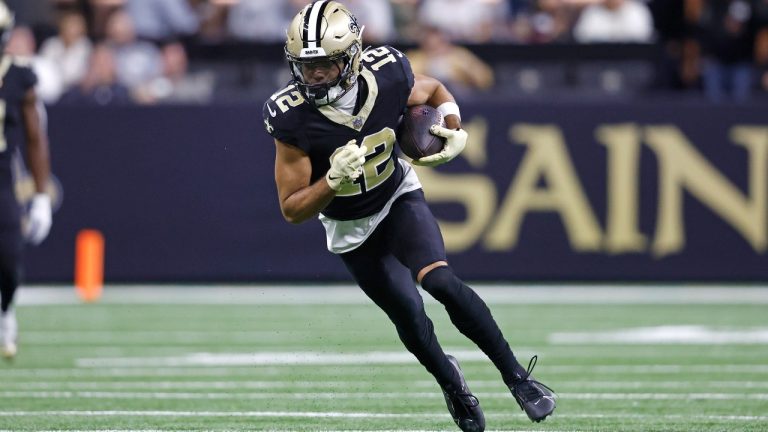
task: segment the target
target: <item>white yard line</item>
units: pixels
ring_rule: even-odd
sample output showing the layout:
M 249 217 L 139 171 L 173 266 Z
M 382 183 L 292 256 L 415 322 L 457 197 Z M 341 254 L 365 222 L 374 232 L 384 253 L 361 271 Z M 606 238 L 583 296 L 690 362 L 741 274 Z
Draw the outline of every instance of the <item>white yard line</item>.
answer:
M 524 285 L 472 284 L 473 288 L 489 303 L 500 304 L 768 304 L 768 285 L 733 285 L 723 286 L 701 285 L 576 285 L 570 284 Z M 124 304 L 230 304 L 234 305 L 261 304 L 372 304 L 358 288 L 352 285 L 338 284 L 313 286 L 251 285 L 235 286 L 229 285 L 106 285 L 101 302 Z M 19 290 L 18 305 L 75 304 L 81 303 L 71 286 L 43 287 L 29 287 Z M 426 302 L 435 303 L 430 295 L 423 295 Z
M 67 411 L 57 410 L 44 411 L 0 411 L 0 417 L 60 416 L 102 417 L 216 417 L 293 418 L 345 418 L 368 419 L 406 419 L 413 418 L 423 420 L 445 419 L 448 413 L 381 413 L 359 412 L 321 412 L 291 411 L 133 411 L 111 410 L 99 411 L 89 410 Z M 675 415 L 617 413 L 615 414 L 555 414 L 558 419 L 638 419 L 690 421 L 745 422 L 768 421 L 768 416 L 732 415 Z M 524 413 L 487 413 L 485 418 L 504 419 L 511 419 L 524 418 Z
M 257 400 L 265 399 L 316 400 L 324 399 L 328 400 L 351 399 L 356 400 L 369 399 L 373 400 L 388 399 L 442 399 L 443 395 L 439 392 L 293 392 L 278 393 L 274 392 L 236 392 L 217 393 L 209 392 L 128 392 L 81 391 L 0 391 L 0 398 L 67 399 L 127 399 L 160 400 Z M 740 393 L 558 393 L 559 399 L 568 400 L 740 400 L 744 401 L 755 400 L 768 400 L 768 393 Z M 511 397 L 510 392 L 492 393 L 474 392 L 480 397 L 491 399 L 506 399 Z
M 244 367 L 240 368 L 224 367 L 186 368 L 168 367 L 170 368 L 154 367 L 152 368 L 118 368 L 84 369 L 48 368 L 31 369 L 9 369 L 2 372 L 3 376 L 14 377 L 53 378 L 84 377 L 163 377 L 202 377 L 211 376 L 215 377 L 238 376 L 253 376 L 255 372 L 252 368 Z M 258 374 L 262 376 L 267 375 L 281 375 L 285 373 L 283 368 L 271 367 L 267 369 L 259 369 Z
M 100 430 L 96 429 L 80 430 L 73 430 L 69 429 L 59 430 L 39 430 L 36 432 L 200 432 L 200 429 L 190 430 L 174 429 L 109 429 Z M 313 429 L 313 432 L 444 432 L 445 429 L 434 430 L 420 429 L 376 429 L 354 430 L 347 429 L 337 430 Z M 518 429 L 508 430 L 490 429 L 485 432 L 541 432 L 541 430 L 534 430 Z M 270 429 L 263 430 L 259 429 L 252 429 L 264 432 L 287 432 L 293 429 L 278 429 L 274 430 Z M 547 429 L 547 432 L 582 432 L 579 430 L 561 430 Z M 214 432 L 242 432 L 242 430 L 223 430 L 215 429 Z M 0 432 L 19 432 L 16 430 L 4 430 L 0 429 Z
M 157 429 L 108 429 L 100 430 L 96 429 L 78 430 L 65 429 L 63 430 L 39 430 L 36 432 L 200 432 L 199 429 L 192 430 L 170 429 L 163 430 Z M 376 429 L 354 430 L 347 429 L 337 430 L 313 429 L 313 432 L 444 432 L 445 429 L 434 430 L 418 429 Z M 541 430 L 530 430 L 522 429 L 506 430 L 490 429 L 485 432 L 541 432 Z M 292 429 L 282 429 L 274 430 L 268 429 L 264 430 L 258 429 L 252 429 L 264 432 L 288 432 Z M 582 432 L 579 430 L 559 430 L 547 429 L 547 432 Z M 242 430 L 223 430 L 215 429 L 214 432 L 242 432 Z M 16 430 L 4 430 L 0 429 L 0 432 L 19 432 Z
M 735 380 L 729 381 L 659 381 L 647 380 L 649 381 L 558 381 L 557 388 L 597 389 L 601 388 L 610 389 L 641 389 L 648 388 L 656 390 L 658 389 L 703 388 L 723 388 L 744 390 L 745 389 L 768 389 L 768 381 L 751 381 L 753 380 L 739 381 Z M 496 381 L 476 381 L 472 381 L 473 388 L 494 385 Z
M 360 380 L 338 381 L 187 381 L 75 381 L 69 380 L 65 382 L 32 382 L 28 381 L 6 382 L 2 384 L 5 389 L 20 388 L 42 390 L 120 390 L 133 389 L 172 390 L 176 389 L 189 390 L 288 389 L 335 389 L 366 388 L 381 386 L 380 382 Z M 566 388 L 585 389 L 676 389 L 687 388 L 752 389 L 768 389 L 768 381 L 732 381 L 620 381 L 558 381 L 558 389 Z M 501 380 L 471 380 L 472 387 L 475 391 L 503 387 Z M 435 380 L 418 380 L 407 383 L 411 387 L 437 389 Z M 402 384 L 397 384 L 397 388 L 402 388 Z
M 160 389 L 164 390 L 177 389 L 226 390 L 249 389 L 283 389 L 310 388 L 333 389 L 365 386 L 365 382 L 355 381 L 241 381 L 236 381 L 130 381 L 126 382 L 102 381 L 78 381 L 56 382 L 2 382 L 3 388 L 20 387 L 28 389 L 61 389 L 65 390 L 78 389 L 115 389 L 119 390 L 128 389 Z M 436 381 L 429 382 L 431 387 L 437 388 Z M 374 385 L 373 381 L 369 382 L 368 386 Z
M 768 344 L 768 327 L 740 328 L 720 328 L 702 325 L 665 325 L 661 326 L 623 328 L 606 331 L 578 332 L 556 332 L 549 335 L 548 340 L 552 345 L 592 344 L 677 345 L 687 344 L 698 345 L 711 345 Z
M 193 353 L 180 356 L 158 357 L 127 357 L 99 358 L 81 358 L 76 360 L 76 366 L 81 367 L 136 367 L 159 366 L 167 367 L 172 366 L 208 366 L 287 365 L 320 365 L 408 364 L 416 363 L 416 358 L 410 353 L 406 351 L 379 351 L 352 353 L 332 353 L 311 351 L 291 352 L 281 352 L 226 353 Z M 478 350 L 458 350 L 451 352 L 463 361 L 487 361 L 487 356 Z
M 256 370 L 250 364 L 236 367 L 218 367 L 214 366 L 198 367 L 119 367 L 89 368 L 69 368 L 11 369 L 3 370 L 3 376 L 12 377 L 46 378 L 50 379 L 76 377 L 92 378 L 97 377 L 225 377 L 284 376 L 286 368 L 275 365 L 259 366 Z M 620 374 L 643 375 L 649 374 L 674 375 L 683 373 L 700 374 L 713 374 L 720 376 L 734 374 L 768 374 L 768 365 L 760 364 L 730 365 L 711 365 L 546 365 L 546 375 L 583 373 L 588 374 Z M 313 369 L 313 374 L 320 377 L 325 376 L 339 376 L 338 365 L 310 365 Z M 295 368 L 304 365 L 286 365 Z M 379 367 L 391 367 L 391 365 L 383 365 Z
M 51 429 L 49 430 L 40 430 L 36 432 L 200 432 L 199 428 L 187 430 L 179 429 L 86 429 L 82 430 L 62 429 Z M 313 432 L 445 432 L 445 429 L 345 429 L 341 430 L 329 429 L 313 429 Z M 541 432 L 541 430 L 509 429 L 511 430 L 489 429 L 485 432 Z M 580 432 L 579 430 L 573 429 L 565 430 L 547 429 L 547 432 Z M 261 432 L 286 432 L 286 429 L 267 429 Z M 215 429 L 216 432 L 241 432 L 241 429 L 223 430 Z M 6 430 L 0 429 L 0 432 L 19 432 L 16 430 Z
M 73 329 L 69 330 L 23 331 L 24 342 L 36 345 L 52 345 L 73 344 L 77 345 L 90 344 L 117 344 L 146 345 L 163 342 L 164 346 L 168 346 L 167 342 L 171 341 L 178 345 L 189 343 L 204 343 L 209 344 L 213 341 L 226 341 L 230 343 L 246 343 L 251 344 L 262 343 L 266 340 L 284 341 L 288 340 L 311 337 L 317 331 L 309 330 L 301 330 L 279 331 L 270 330 L 214 331 L 203 330 L 189 331 L 165 330 L 161 329 L 150 331 L 133 330 L 129 331 L 116 330 L 112 331 Z
M 86 417 L 101 416 L 119 416 L 168 417 L 266 417 L 289 418 L 359 418 L 363 419 L 390 418 L 445 418 L 446 414 L 414 414 L 377 413 L 361 412 L 316 412 L 294 411 L 249 411 L 245 412 L 233 411 L 121 411 L 115 410 L 95 411 L 91 410 L 83 411 L 0 411 L 0 417 L 21 417 L 34 415 L 57 416 L 82 416 Z
M 669 364 L 665 365 L 576 365 L 572 366 L 562 365 L 558 365 L 546 366 L 547 373 L 573 373 L 586 372 L 599 373 L 634 374 L 667 374 L 690 373 L 715 374 L 737 374 L 744 373 L 759 374 L 768 373 L 768 365 L 764 364 L 722 365 L 690 365 Z
M 322 367 L 327 366 L 349 365 L 353 366 L 374 364 L 381 365 L 416 364 L 416 359 L 412 354 L 406 351 L 327 352 L 307 351 L 276 351 L 272 352 L 226 353 L 192 353 L 176 356 L 140 357 L 108 357 L 80 358 L 75 361 L 76 366 L 83 368 L 135 368 L 187 367 L 194 366 L 207 367 L 226 366 L 230 367 L 243 366 L 287 366 L 292 367 L 306 365 Z M 657 373 L 661 374 L 689 372 L 694 373 L 768 373 L 768 364 L 734 365 L 691 365 L 670 364 L 666 365 L 546 365 L 546 373 L 574 373 L 586 371 L 600 373 Z M 452 353 L 464 363 L 489 361 L 483 352 L 476 350 L 467 350 L 453 349 L 446 351 Z M 517 353 L 528 351 L 524 349 Z

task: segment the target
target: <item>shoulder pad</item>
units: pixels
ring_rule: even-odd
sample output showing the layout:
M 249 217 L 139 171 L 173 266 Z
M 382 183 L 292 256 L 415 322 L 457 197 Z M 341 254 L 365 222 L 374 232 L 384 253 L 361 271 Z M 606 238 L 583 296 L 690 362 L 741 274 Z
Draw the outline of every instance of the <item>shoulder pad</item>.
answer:
M 290 85 L 275 93 L 266 100 L 263 107 L 263 115 L 264 127 L 270 135 L 277 137 L 287 133 L 292 133 L 292 129 L 300 128 L 300 121 L 299 108 L 305 101 L 302 95 L 294 85 Z
M 270 96 L 265 103 L 264 114 L 274 118 L 275 117 L 284 117 L 294 108 L 300 106 L 305 100 L 301 93 L 298 90 L 295 85 L 289 85 Z
M 383 78 L 383 82 L 389 81 L 397 84 L 404 83 L 403 89 L 409 93 L 414 84 L 414 75 L 409 61 L 405 55 L 396 49 L 390 46 L 383 46 L 366 50 L 362 56 L 362 63 L 366 69 L 372 71 L 377 78 Z M 397 87 L 395 90 L 399 91 L 401 87 Z
M 377 71 L 391 65 L 396 65 L 400 68 L 403 66 L 399 66 L 405 58 L 404 54 L 390 46 L 382 46 L 375 48 L 370 48 L 364 51 L 361 58 L 363 64 L 370 69 Z

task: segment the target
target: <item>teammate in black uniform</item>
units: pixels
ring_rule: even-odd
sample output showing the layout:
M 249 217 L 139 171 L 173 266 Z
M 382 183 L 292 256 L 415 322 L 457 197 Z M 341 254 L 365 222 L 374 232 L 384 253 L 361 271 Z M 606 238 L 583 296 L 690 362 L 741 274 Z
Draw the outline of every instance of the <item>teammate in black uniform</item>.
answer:
M 453 323 L 491 358 L 523 410 L 533 421 L 541 421 L 555 409 L 554 393 L 530 377 L 531 367 L 527 370 L 518 363 L 484 302 L 454 274 L 447 262 L 442 237 L 437 224 L 426 203 L 419 181 L 410 164 L 398 158 L 394 150 L 396 124 L 407 106 L 428 104 L 443 112 L 447 127 L 433 126 L 432 132 L 447 139 L 442 152 L 412 162 L 432 166 L 450 161 L 464 149 L 468 133 L 461 129 L 459 109 L 452 96 L 437 79 L 413 74 L 406 56 L 389 46 L 362 51 L 362 29 L 348 9 L 338 2 L 320 0 L 306 6 L 293 20 L 288 29 L 285 51 L 293 77 L 292 83 L 269 98 L 264 105 L 264 125 L 276 144 L 275 176 L 282 213 L 287 221 L 298 224 L 318 215 L 326 230 L 328 250 L 339 255 L 360 287 L 392 320 L 403 343 L 436 379 L 442 389 L 452 418 L 463 431 L 484 431 L 485 421 L 477 399 L 471 394 L 456 360 L 442 351 L 413 280 L 444 305 Z
M 17 322 L 12 306 L 14 295 L 19 283 L 19 271 L 21 263 L 22 235 L 32 244 L 38 244 L 44 240 L 50 230 L 52 215 L 50 198 L 42 191 L 48 180 L 50 171 L 47 141 L 40 124 L 40 111 L 42 107 L 38 102 L 34 88 L 36 77 L 32 70 L 8 55 L 3 55 L 0 59 L 0 160 L 0 291 L 2 299 L 0 306 L 0 340 L 2 355 L 9 359 L 16 355 Z M 27 165 L 32 174 L 37 192 L 32 199 L 27 222 L 22 231 L 19 204 L 15 196 L 12 175 L 12 160 L 21 140 L 26 142 Z M 0 48 L 4 48 L 13 26 L 13 15 L 4 3 L 0 0 Z

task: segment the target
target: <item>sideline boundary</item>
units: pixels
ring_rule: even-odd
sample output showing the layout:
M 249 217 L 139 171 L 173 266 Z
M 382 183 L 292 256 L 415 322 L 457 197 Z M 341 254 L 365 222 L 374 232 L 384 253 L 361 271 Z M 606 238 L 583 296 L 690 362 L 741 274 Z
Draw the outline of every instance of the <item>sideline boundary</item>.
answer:
M 768 286 L 740 285 L 650 285 L 646 286 L 628 285 L 532 285 L 472 284 L 473 288 L 489 303 L 500 304 L 729 304 L 768 304 Z M 296 286 L 274 285 L 106 285 L 100 303 L 115 304 L 204 304 L 269 305 L 276 304 L 299 305 L 345 304 L 372 304 L 359 288 L 352 285 L 304 285 Z M 53 286 L 25 286 L 17 293 L 19 305 L 56 305 L 81 303 L 72 285 Z M 426 303 L 438 303 L 423 291 L 422 296 Z

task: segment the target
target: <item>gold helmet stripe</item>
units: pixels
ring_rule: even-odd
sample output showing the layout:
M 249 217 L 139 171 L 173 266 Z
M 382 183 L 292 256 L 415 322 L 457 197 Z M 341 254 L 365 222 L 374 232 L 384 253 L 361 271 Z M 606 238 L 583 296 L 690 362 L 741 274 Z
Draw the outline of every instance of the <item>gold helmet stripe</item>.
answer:
M 313 3 L 310 10 L 305 15 L 303 34 L 303 44 L 305 48 L 318 48 L 321 37 L 321 25 L 325 9 L 328 2 L 325 0 L 321 0 Z M 309 39 L 311 37 L 314 39 Z

